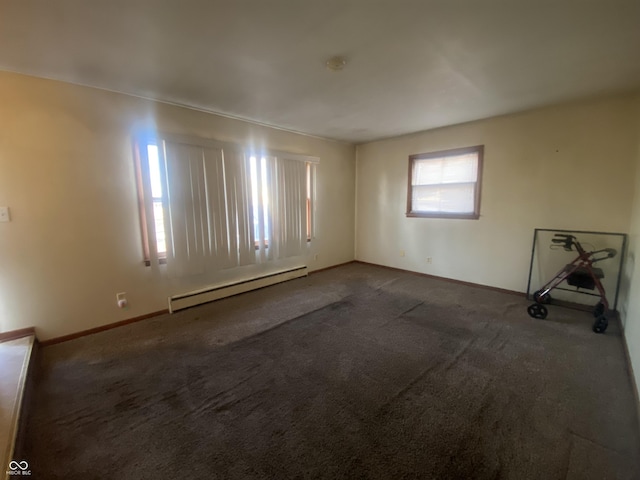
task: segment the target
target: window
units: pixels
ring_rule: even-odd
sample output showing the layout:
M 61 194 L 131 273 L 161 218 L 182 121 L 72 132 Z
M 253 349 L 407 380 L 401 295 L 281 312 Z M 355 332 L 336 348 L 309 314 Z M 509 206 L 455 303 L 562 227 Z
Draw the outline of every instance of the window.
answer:
M 270 216 L 269 205 L 269 191 L 267 181 L 267 161 L 266 157 L 260 157 L 260 175 L 258 178 L 258 161 L 256 156 L 250 156 L 250 167 L 252 198 L 252 207 L 254 234 L 256 248 L 259 248 L 260 239 L 264 240 L 266 249 L 268 248 Z
M 256 263 L 304 254 L 307 243 L 311 241 L 313 225 L 312 208 L 316 158 L 286 154 L 247 154 L 233 145 L 194 139 L 152 138 L 137 143 L 136 165 L 145 262 L 148 266 L 163 263 L 177 276 L 206 273 L 206 271 Z
M 260 239 L 264 239 L 265 245 L 268 248 L 270 233 L 269 226 L 271 222 L 269 203 L 269 188 L 267 162 L 269 157 L 261 157 L 259 163 L 256 156 L 250 156 L 250 167 L 252 198 L 252 208 L 254 235 L 256 242 L 256 248 L 259 248 Z M 306 195 L 306 236 L 307 242 L 311 242 L 312 228 L 311 216 L 312 168 L 312 163 L 306 163 L 306 177 L 305 181 Z
M 147 144 L 147 155 L 149 166 L 149 174 L 153 206 L 153 217 L 155 229 L 155 236 L 158 255 L 162 257 L 166 257 L 166 245 L 164 223 L 164 218 L 162 186 L 160 175 L 160 169 L 157 144 Z
M 139 206 L 143 238 L 143 246 L 145 263 L 149 266 L 150 259 L 151 241 L 147 225 L 147 219 L 153 224 L 153 241 L 158 259 L 164 263 L 166 256 L 166 246 L 164 222 L 163 188 L 160 173 L 160 163 L 158 153 L 158 145 L 154 142 L 142 142 L 137 144 L 135 153 L 136 163 L 136 174 L 138 185 Z M 150 208 L 147 207 L 143 193 L 146 190 L 150 192 Z
M 409 156 L 409 170 L 407 204 L 407 217 L 425 217 L 475 219 L 479 219 L 483 150 L 483 145 L 465 148 L 413 155 Z

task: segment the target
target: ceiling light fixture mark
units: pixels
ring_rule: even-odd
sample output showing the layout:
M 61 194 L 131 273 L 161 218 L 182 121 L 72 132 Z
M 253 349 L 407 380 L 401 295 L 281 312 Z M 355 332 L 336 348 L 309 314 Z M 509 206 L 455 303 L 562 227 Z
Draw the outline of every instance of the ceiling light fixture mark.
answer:
M 343 70 L 346 64 L 347 63 L 345 58 L 341 56 L 334 56 L 332 57 L 326 61 L 326 68 L 332 71 L 339 71 Z

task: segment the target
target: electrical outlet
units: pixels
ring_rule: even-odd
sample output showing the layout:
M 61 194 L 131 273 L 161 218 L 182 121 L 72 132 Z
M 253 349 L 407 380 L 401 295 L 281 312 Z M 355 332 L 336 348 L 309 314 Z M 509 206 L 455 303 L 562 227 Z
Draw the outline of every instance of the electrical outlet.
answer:
M 121 292 L 116 294 L 117 304 L 119 308 L 125 308 L 128 304 L 128 302 L 126 296 L 126 292 Z
M 405 257 L 405 250 L 400 250 L 400 257 Z
M 5 206 L 1 206 L 3 207 L 0 207 L 0 222 L 9 222 L 10 220 L 10 216 L 9 207 Z
M 317 261 L 319 257 L 319 254 L 315 254 L 314 257 L 314 261 Z
M 426 259 L 426 263 L 431 264 L 432 262 L 432 257 L 427 257 Z

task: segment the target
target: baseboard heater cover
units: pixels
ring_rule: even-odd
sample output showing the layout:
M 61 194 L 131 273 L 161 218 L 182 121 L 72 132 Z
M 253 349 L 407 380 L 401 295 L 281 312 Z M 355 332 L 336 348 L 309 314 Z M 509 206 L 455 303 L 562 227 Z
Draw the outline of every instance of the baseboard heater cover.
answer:
M 291 269 L 277 272 L 258 277 L 217 286 L 213 286 L 190 292 L 173 296 L 168 298 L 169 310 L 172 313 L 187 308 L 221 299 L 227 297 L 243 293 L 308 275 L 308 270 L 307 266 L 302 266 Z

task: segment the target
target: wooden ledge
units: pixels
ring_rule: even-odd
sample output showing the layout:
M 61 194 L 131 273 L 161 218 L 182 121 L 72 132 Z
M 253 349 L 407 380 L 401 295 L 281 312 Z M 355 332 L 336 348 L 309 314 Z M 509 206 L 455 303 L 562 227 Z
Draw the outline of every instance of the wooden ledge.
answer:
M 24 337 L 29 336 L 35 336 L 35 327 L 29 327 L 27 328 L 19 329 L 6 332 L 0 332 L 0 343 L 3 342 L 13 340 Z

